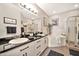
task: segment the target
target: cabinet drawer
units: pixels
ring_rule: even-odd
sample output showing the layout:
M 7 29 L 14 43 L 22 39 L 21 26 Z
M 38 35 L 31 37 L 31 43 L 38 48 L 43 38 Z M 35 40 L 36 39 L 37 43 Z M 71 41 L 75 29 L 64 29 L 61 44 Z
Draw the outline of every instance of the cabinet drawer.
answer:
M 38 44 L 43 40 L 41 39 L 35 41 L 36 43 L 37 44 Z
M 27 46 L 21 49 L 20 50 L 21 52 L 27 49 L 29 49 L 29 46 Z
M 34 45 L 35 43 L 35 48 L 39 45 L 41 45 L 42 41 L 43 40 L 38 39 L 40 40 L 35 41 L 35 42 Z
M 33 56 L 34 54 L 34 42 L 32 42 L 28 44 L 24 47 L 24 45 L 20 50 L 20 51 L 22 54 L 20 55 L 25 56 Z

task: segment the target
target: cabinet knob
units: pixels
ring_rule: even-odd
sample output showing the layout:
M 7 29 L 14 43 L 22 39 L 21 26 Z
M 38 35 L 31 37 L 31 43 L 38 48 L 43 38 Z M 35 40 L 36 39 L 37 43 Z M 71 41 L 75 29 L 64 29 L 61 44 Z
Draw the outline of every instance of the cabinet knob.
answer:
M 25 56 L 25 54 L 22 55 Z
M 27 56 L 27 53 L 24 54 Z
M 27 56 L 27 53 L 24 53 L 23 56 Z
M 45 43 L 46 45 L 46 41 L 45 39 Z

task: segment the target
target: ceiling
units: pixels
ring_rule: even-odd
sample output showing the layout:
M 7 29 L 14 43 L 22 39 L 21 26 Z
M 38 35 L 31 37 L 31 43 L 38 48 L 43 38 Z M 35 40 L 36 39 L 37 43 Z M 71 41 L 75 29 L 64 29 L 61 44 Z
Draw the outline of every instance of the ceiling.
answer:
M 79 6 L 78 7 L 79 4 L 77 3 L 37 3 L 38 6 L 49 16 L 53 15 L 54 14 L 63 12 L 67 11 L 78 8 Z

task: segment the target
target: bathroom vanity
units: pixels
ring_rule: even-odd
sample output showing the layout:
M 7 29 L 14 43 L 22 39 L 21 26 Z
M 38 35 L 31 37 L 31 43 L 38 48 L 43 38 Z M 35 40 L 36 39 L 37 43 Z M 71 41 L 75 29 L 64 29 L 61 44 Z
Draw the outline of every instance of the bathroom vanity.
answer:
M 41 55 L 43 51 L 47 48 L 48 40 L 47 34 L 46 36 L 40 37 L 42 38 L 37 38 L 37 39 L 32 41 L 30 40 L 29 40 L 26 42 L 20 44 L 16 44 L 10 45 L 10 48 L 2 51 L 0 52 L 0 56 L 37 56 Z M 7 46 L 6 45 L 6 47 L 7 47 Z M 12 48 L 12 46 L 13 46 L 13 47 Z

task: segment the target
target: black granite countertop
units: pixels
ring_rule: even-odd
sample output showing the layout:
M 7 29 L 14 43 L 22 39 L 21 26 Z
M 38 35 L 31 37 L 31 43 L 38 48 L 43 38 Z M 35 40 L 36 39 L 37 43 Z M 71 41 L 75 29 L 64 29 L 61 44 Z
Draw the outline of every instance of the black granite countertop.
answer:
M 30 43 L 42 38 L 48 36 L 48 34 L 47 34 L 44 36 L 40 37 L 33 40 L 28 40 L 27 42 L 17 45 L 15 45 L 15 46 L 5 50 L 1 51 L 0 52 L 1 53 L 3 53 L 11 50 L 18 47 L 22 46 L 22 45 Z M 8 44 L 7 42 L 6 46 Z

